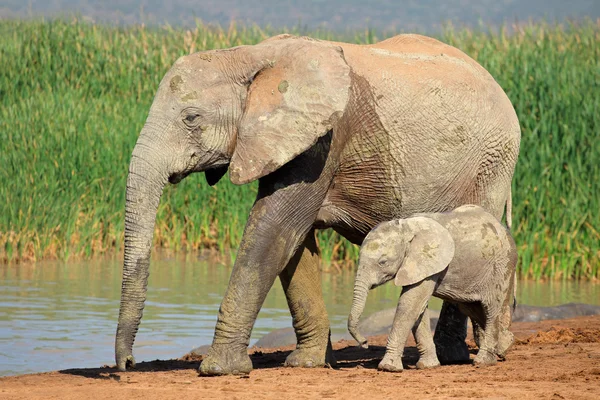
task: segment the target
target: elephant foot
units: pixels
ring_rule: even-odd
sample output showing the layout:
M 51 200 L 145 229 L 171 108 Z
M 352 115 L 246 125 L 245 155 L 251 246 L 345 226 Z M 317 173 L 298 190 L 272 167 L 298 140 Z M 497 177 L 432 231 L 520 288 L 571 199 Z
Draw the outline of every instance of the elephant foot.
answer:
M 500 332 L 496 352 L 501 359 L 505 359 L 506 354 L 510 348 L 511 348 L 515 341 L 513 333 L 508 330 L 504 330 Z
M 435 342 L 437 356 L 439 361 L 443 364 L 455 364 L 468 363 L 470 360 L 470 354 L 467 345 L 464 340 L 455 339 L 449 336 L 444 336 L 443 338 Z
M 126 371 L 127 369 L 131 369 L 135 368 L 136 363 L 134 357 L 131 355 L 129 355 L 125 357 L 119 356 L 117 356 L 117 368 L 121 371 Z
M 404 370 L 402 362 L 402 357 L 399 355 L 395 356 L 391 356 L 386 354 L 378 366 L 378 370 L 389 372 L 401 372 Z
M 230 375 L 246 375 L 250 373 L 253 367 L 251 360 L 245 348 L 242 350 L 235 350 L 231 347 L 226 345 L 220 345 L 217 347 L 213 344 L 209 350 L 207 355 L 204 357 L 199 369 L 200 375 L 207 376 Z
M 434 354 L 433 356 L 429 357 L 421 357 L 417 363 L 416 366 L 417 369 L 424 369 L 433 368 L 437 367 L 441 365 L 438 359 Z
M 307 368 L 322 367 L 326 365 L 334 367 L 337 363 L 332 350 L 330 341 L 325 349 L 321 347 L 298 348 L 288 355 L 284 364 L 287 367 L 296 367 Z
M 473 362 L 474 365 L 479 366 L 484 366 L 493 365 L 497 363 L 497 361 L 496 354 L 493 353 L 483 349 L 480 349 L 475 358 Z

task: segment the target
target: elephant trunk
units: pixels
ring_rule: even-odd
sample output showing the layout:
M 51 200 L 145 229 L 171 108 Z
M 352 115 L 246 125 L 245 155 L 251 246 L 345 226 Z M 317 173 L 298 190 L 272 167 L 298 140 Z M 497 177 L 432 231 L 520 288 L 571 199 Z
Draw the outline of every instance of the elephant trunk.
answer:
M 348 329 L 350 333 L 362 348 L 368 348 L 367 340 L 358 330 L 358 326 L 359 320 L 364 310 L 369 289 L 369 286 L 358 275 L 354 287 L 353 300 L 351 310 L 348 321 Z
M 153 234 L 157 210 L 163 189 L 166 184 L 169 174 L 166 161 L 160 154 L 151 140 L 147 140 L 143 130 L 133 152 L 129 168 L 126 193 L 124 263 L 120 307 L 115 345 L 115 356 L 118 369 L 124 371 L 127 366 L 136 366 L 132 353 L 132 348 L 142 315 L 146 296 L 150 254 L 153 240 Z

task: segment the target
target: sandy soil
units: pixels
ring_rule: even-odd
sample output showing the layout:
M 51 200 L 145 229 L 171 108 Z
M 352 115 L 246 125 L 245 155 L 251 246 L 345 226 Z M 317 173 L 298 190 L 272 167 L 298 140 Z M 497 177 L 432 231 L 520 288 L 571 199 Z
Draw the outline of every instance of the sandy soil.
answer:
M 409 340 L 405 355 L 405 371 L 398 374 L 379 372 L 375 369 L 384 352 L 385 336 L 370 337 L 371 346 L 367 351 L 353 346 L 355 342 L 341 341 L 333 345 L 338 362 L 337 368 L 293 369 L 280 367 L 291 348 L 251 350 L 255 369 L 248 377 L 222 377 L 210 378 L 198 377 L 197 370 L 200 360 L 190 357 L 175 360 L 140 363 L 134 372 L 121 373 L 108 366 L 92 369 L 75 369 L 39 374 L 0 378 L 0 399 L 180 399 L 184 398 L 261 399 L 364 398 L 410 398 L 417 395 L 422 398 L 498 398 L 600 399 L 600 316 L 554 321 L 544 321 L 536 323 L 514 323 L 512 329 L 519 340 L 508 355 L 507 360 L 490 367 L 476 368 L 472 365 L 451 365 L 423 371 L 414 369 L 417 353 L 413 342 Z

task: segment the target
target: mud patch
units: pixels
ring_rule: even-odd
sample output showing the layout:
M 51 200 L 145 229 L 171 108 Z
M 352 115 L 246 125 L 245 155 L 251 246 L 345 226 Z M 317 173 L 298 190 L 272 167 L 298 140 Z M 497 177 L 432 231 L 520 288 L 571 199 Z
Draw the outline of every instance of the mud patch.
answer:
M 515 342 L 520 345 L 535 344 L 557 344 L 580 343 L 600 343 L 600 329 L 572 328 L 557 326 L 553 326 L 547 331 L 540 331 L 524 339 L 519 339 Z

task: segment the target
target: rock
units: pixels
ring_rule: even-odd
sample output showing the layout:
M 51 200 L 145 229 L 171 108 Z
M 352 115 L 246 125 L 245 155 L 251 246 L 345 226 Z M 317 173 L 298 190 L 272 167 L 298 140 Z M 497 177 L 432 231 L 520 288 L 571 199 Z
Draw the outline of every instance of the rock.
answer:
M 396 312 L 396 308 L 391 308 L 380 311 L 378 311 L 370 315 L 365 318 L 361 318 L 358 325 L 358 331 L 362 334 L 366 336 L 372 336 L 389 333 Z
M 354 340 L 352 336 L 347 332 L 346 333 L 340 334 L 331 334 L 331 342 L 333 343 L 337 342 L 341 340 Z
M 568 303 L 562 305 L 551 307 L 541 307 L 522 305 L 517 305 L 516 309 L 513 315 L 512 322 L 536 322 L 549 319 L 565 319 L 580 316 L 587 316 L 600 314 L 600 306 L 580 303 Z
M 270 348 L 274 348 L 292 345 L 296 345 L 296 336 L 294 331 L 292 327 L 283 328 L 272 331 L 264 336 L 260 339 L 254 344 L 255 347 Z
M 396 307 L 376 312 L 363 319 L 359 323 L 358 328 L 361 333 L 366 336 L 375 336 L 389 333 L 391 329 L 396 311 Z M 439 316 L 439 311 L 429 309 L 428 311 L 430 319 L 431 329 L 434 330 L 437 324 Z
M 203 356 L 207 353 L 210 348 L 210 345 L 202 345 L 191 350 L 190 353 L 190 354 L 198 356 Z

